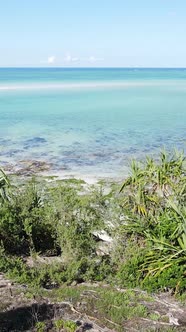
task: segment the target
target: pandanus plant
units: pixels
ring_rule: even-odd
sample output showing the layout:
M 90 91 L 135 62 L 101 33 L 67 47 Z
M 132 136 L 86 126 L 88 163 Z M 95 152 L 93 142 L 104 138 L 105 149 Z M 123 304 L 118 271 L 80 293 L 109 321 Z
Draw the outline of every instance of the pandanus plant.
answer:
M 150 210 L 156 208 L 165 203 L 163 199 L 168 198 L 174 194 L 179 191 L 181 196 L 186 195 L 185 170 L 185 158 L 183 153 L 179 153 L 175 151 L 172 156 L 168 155 L 166 152 L 162 151 L 160 155 L 160 161 L 156 162 L 151 158 L 147 158 L 145 164 L 141 164 L 135 161 L 132 161 L 131 166 L 131 175 L 126 179 L 121 187 L 120 192 L 124 192 L 129 198 L 129 200 L 134 206 L 134 211 L 138 212 L 143 215 L 147 215 L 149 211 L 153 212 Z
M 128 197 L 128 201 L 125 200 L 126 206 L 127 204 L 130 210 L 130 207 L 135 214 L 135 212 L 140 215 L 145 215 L 147 214 L 146 207 L 145 199 L 146 199 L 145 195 L 145 191 L 146 181 L 144 174 L 144 171 L 139 163 L 133 160 L 131 164 L 131 174 L 124 182 L 120 190 L 120 193 L 124 191 L 125 196 Z
M 0 169 L 0 197 L 1 201 L 7 200 L 9 199 L 8 188 L 10 187 L 10 183 L 8 178 L 6 174 L 5 173 L 1 167 Z
M 145 233 L 147 239 L 151 244 L 151 249 L 148 253 L 145 260 L 141 270 L 146 276 L 144 281 L 150 276 L 155 278 L 163 271 L 176 265 L 182 267 L 186 266 L 186 208 L 178 203 L 174 203 L 170 198 L 167 203 L 168 203 L 170 209 L 170 213 L 169 217 L 175 225 L 175 229 L 169 237 L 162 233 L 155 236 L 152 233 L 148 232 Z M 186 273 L 186 269 L 185 267 L 182 277 L 185 278 Z M 167 219 L 168 221 L 168 214 Z
M 161 152 L 160 161 L 156 163 L 152 158 L 147 158 L 146 162 L 143 166 L 134 162 L 133 161 L 131 175 L 123 184 L 120 191 L 129 198 L 124 207 L 125 211 L 130 211 L 130 217 L 124 227 L 126 232 L 137 234 L 143 237 L 150 248 L 141 267 L 142 274 L 148 276 L 155 277 L 168 268 L 176 264 L 183 267 L 186 263 L 186 175 L 185 158 L 182 153 L 174 153 L 173 156 L 169 156 L 165 152 Z M 184 276 L 186 275 L 186 269 L 185 269 Z

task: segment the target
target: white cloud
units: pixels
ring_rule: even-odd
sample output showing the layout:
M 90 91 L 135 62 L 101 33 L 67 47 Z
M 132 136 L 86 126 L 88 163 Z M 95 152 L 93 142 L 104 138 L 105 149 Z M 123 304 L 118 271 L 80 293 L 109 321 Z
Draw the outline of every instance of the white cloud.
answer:
M 79 61 L 79 58 L 77 57 L 73 57 L 72 59 L 72 63 L 73 62 Z
M 59 56 L 58 58 L 57 65 L 61 65 L 59 64 L 66 63 L 66 65 L 70 65 L 74 63 L 79 63 L 85 64 L 88 62 L 92 64 L 92 65 L 97 62 L 104 61 L 104 58 L 100 57 L 95 57 L 97 56 L 92 55 L 88 57 L 82 57 L 72 56 L 70 52 L 67 52 L 65 56 L 60 60 Z M 51 65 L 56 64 L 56 59 L 57 59 L 55 55 L 50 55 L 52 56 L 48 56 L 47 60 L 41 61 L 40 62 L 40 63 L 45 64 Z
M 89 62 L 95 62 L 96 60 L 97 59 L 93 56 L 91 56 L 88 58 Z
M 70 54 L 66 54 L 65 58 L 64 56 L 64 61 L 67 62 L 71 62 L 71 55 Z
M 53 55 L 51 56 L 49 56 L 47 60 L 47 62 L 48 64 L 52 64 L 56 61 L 56 57 Z
M 79 61 L 79 58 L 77 57 L 72 57 L 71 54 L 67 53 L 65 57 L 64 56 L 64 61 L 70 63 L 71 62 L 75 62 Z
M 88 58 L 88 60 L 89 62 L 94 63 L 98 61 L 102 61 L 105 59 L 103 58 L 96 57 L 92 55 Z

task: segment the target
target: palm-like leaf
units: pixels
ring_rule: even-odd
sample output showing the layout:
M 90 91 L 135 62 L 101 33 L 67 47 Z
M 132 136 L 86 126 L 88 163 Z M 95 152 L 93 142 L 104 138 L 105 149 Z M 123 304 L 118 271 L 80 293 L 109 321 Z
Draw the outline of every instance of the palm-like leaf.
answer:
M 123 184 L 120 190 L 124 195 L 128 197 L 128 202 L 127 209 L 131 207 L 131 218 L 125 226 L 126 231 L 132 233 L 136 233 L 143 237 L 149 245 L 150 251 L 146 256 L 143 264 L 141 267 L 146 276 L 156 276 L 174 264 L 186 264 L 186 174 L 185 159 L 184 155 L 176 152 L 171 156 L 163 151 L 160 156 L 160 161 L 156 162 L 151 158 L 147 158 L 144 165 L 134 162 L 131 164 L 131 175 Z
M 9 198 L 8 191 L 8 189 L 10 185 L 9 179 L 8 178 L 4 172 L 2 168 L 0 170 L 0 196 L 2 200 L 5 200 Z

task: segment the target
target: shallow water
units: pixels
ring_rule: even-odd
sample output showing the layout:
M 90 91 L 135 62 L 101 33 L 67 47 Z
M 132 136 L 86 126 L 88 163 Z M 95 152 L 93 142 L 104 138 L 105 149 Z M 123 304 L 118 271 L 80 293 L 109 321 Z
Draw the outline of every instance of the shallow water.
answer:
M 115 177 L 126 173 L 129 160 L 133 157 L 142 158 L 148 153 L 156 155 L 161 148 L 171 149 L 175 147 L 179 149 L 186 149 L 186 69 L 180 69 L 54 69 L 0 69 L 0 144 L 1 166 L 13 165 L 16 170 L 22 160 L 38 160 L 50 163 L 52 173 L 79 175 L 98 176 L 102 177 L 107 176 Z

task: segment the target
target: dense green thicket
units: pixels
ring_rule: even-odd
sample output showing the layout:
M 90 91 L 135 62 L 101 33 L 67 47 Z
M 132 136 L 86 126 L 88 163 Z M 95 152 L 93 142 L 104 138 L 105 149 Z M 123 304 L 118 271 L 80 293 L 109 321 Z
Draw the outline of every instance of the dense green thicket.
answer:
M 146 288 L 153 290 L 159 288 L 172 288 L 177 292 L 186 289 L 186 271 L 185 269 L 186 257 L 186 174 L 185 159 L 183 155 L 177 153 L 172 156 L 168 156 L 162 151 L 160 160 L 156 162 L 148 157 L 144 165 L 140 165 L 136 162 L 132 162 L 131 175 L 124 183 L 121 190 L 124 194 L 124 209 L 126 214 L 125 223 L 121 227 L 124 234 L 131 234 L 135 237 L 138 248 L 137 253 L 134 245 L 134 252 L 128 260 L 124 259 L 119 272 L 119 279 L 124 285 L 127 279 L 131 285 L 135 286 L 139 283 Z M 128 196 L 125 195 L 128 191 Z
M 120 189 L 117 184 L 107 184 L 99 184 L 89 187 L 76 181 L 71 181 L 49 184 L 39 181 L 35 181 L 12 188 L 6 196 L 6 190 L 9 182 L 3 180 L 0 184 L 4 194 L 1 198 L 0 215 L 0 239 L 1 243 L 0 262 L 0 270 L 7 272 L 22 281 L 44 286 L 52 284 L 58 285 L 62 282 L 67 282 L 89 280 L 103 280 L 126 287 L 142 287 L 150 290 L 165 289 L 171 289 L 175 292 L 183 292 L 186 288 L 186 177 L 185 156 L 176 153 L 172 156 L 162 152 L 159 161 L 148 158 L 144 163 L 132 162 L 131 169 L 131 174 L 124 182 Z M 48 256 L 57 255 L 62 257 L 61 262 L 49 266 L 38 265 L 31 268 L 25 264 L 25 257 L 31 254 L 33 258 L 38 254 Z M 114 240 L 104 249 L 96 234 L 103 230 Z

